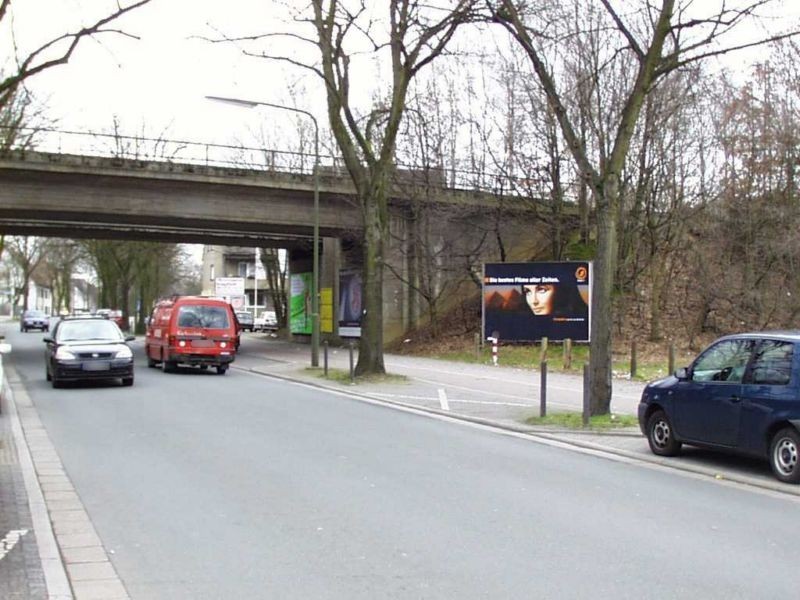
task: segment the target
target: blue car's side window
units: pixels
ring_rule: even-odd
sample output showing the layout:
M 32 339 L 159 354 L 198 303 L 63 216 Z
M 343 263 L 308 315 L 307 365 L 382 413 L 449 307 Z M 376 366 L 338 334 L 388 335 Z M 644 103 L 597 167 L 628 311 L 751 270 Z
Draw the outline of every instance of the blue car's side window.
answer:
M 751 374 L 749 379 L 753 384 L 770 385 L 787 385 L 790 381 L 791 377 L 794 343 L 772 340 L 763 340 L 755 351 Z
M 696 381 L 710 381 L 740 383 L 743 379 L 753 346 L 753 340 L 724 340 L 708 349 L 697 359 L 692 368 L 692 379 Z

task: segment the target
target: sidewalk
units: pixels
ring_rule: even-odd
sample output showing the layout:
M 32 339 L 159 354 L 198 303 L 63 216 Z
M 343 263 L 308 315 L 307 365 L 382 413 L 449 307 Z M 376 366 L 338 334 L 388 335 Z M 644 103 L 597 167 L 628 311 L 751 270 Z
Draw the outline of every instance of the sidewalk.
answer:
M 48 598 L 42 566 L 22 469 L 12 429 L 11 404 L 4 399 L 0 399 L 0 598 L 18 600 L 35 600 Z
M 800 496 L 800 486 L 786 486 L 774 480 L 765 461 L 754 461 L 686 448 L 680 457 L 665 459 L 653 456 L 637 427 L 608 431 L 561 430 L 549 427 L 534 427 L 524 424 L 525 418 L 539 414 L 539 373 L 532 370 L 461 363 L 406 356 L 385 355 L 385 365 L 390 376 L 380 382 L 356 383 L 323 377 L 324 353 L 320 353 L 320 368 L 310 368 L 310 349 L 308 345 L 294 344 L 256 334 L 247 335 L 232 370 L 273 377 L 321 388 L 361 400 L 483 426 L 541 443 L 591 454 L 608 459 L 682 471 L 698 478 L 719 482 L 733 482 L 788 496 Z M 74 597 L 65 578 L 65 569 L 50 531 L 46 503 L 37 482 L 28 447 L 32 442 L 23 435 L 13 395 L 5 394 L 0 409 L 0 598 L 12 600 L 60 600 Z M 551 374 L 548 380 L 548 410 L 580 410 L 582 382 L 578 374 Z M 643 383 L 615 380 L 612 412 L 634 414 Z M 328 351 L 329 369 L 349 373 L 350 350 L 339 348 Z M 22 408 L 27 419 L 38 418 L 31 402 Z M 36 531 L 43 531 L 43 540 L 37 540 Z

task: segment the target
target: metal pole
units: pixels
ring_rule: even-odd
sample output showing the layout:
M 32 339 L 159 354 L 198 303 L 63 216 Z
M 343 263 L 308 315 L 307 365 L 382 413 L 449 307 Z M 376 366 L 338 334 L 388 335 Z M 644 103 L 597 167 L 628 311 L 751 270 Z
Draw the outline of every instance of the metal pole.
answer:
M 350 380 L 353 384 L 355 380 L 354 373 L 354 342 L 351 340 L 349 343 L 349 358 L 350 376 Z
M 540 417 L 543 418 L 546 416 L 546 404 L 547 372 L 547 361 L 542 361 L 540 367 L 541 371 L 540 386 Z
M 311 365 L 315 367 L 319 365 L 319 349 L 320 333 L 319 310 L 319 260 L 318 255 L 319 235 L 319 129 L 317 121 L 313 114 L 305 110 L 267 102 L 215 96 L 205 96 L 210 100 L 252 108 L 259 106 L 265 106 L 289 111 L 305 115 L 311 119 L 314 125 L 315 133 L 314 143 L 315 147 L 314 180 L 314 210 L 313 243 L 312 304 L 312 329 L 311 352 Z
M 583 365 L 583 403 L 582 422 L 584 427 L 589 426 L 590 406 L 590 400 L 589 375 L 590 371 L 588 362 Z
M 328 342 L 326 339 L 323 343 L 324 351 L 324 375 L 327 379 L 328 373 Z
M 314 179 L 314 214 L 313 237 L 312 310 L 312 348 L 311 363 L 315 368 L 319 363 L 320 321 L 319 308 L 320 294 L 319 283 L 320 279 L 319 266 L 319 131 L 316 119 L 309 113 L 305 113 L 312 118 L 315 129 L 315 136 L 314 140 L 315 148 Z

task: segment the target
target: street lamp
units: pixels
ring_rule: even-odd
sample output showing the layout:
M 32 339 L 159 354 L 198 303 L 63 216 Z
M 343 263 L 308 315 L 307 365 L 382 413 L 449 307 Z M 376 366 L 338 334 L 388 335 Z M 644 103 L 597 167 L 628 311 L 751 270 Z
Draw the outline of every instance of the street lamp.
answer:
M 314 205 L 313 246 L 312 299 L 312 329 L 311 352 L 311 365 L 316 368 L 319 364 L 320 326 L 319 303 L 319 207 L 319 128 L 316 118 L 308 111 L 292 107 L 266 102 L 224 97 L 206 96 L 206 99 L 248 108 L 255 108 L 259 106 L 263 106 L 290 111 L 307 116 L 312 120 L 314 127 L 314 152 L 315 156 L 314 169 Z

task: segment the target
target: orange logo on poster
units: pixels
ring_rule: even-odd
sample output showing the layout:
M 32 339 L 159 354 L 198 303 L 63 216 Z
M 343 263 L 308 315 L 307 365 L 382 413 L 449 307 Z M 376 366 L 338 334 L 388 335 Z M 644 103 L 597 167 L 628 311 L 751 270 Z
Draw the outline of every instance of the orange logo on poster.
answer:
M 576 279 L 579 281 L 585 281 L 587 277 L 588 273 L 587 269 L 585 266 L 582 266 L 578 267 L 575 273 Z

